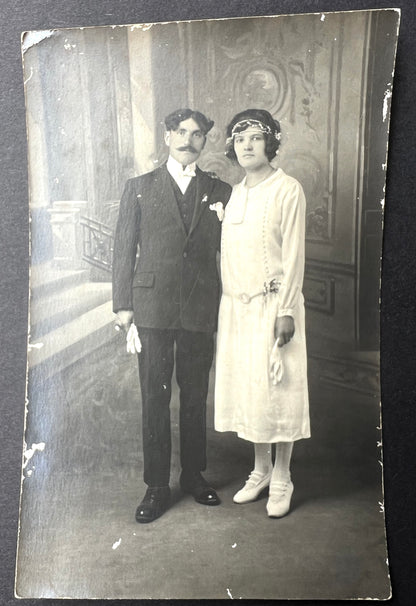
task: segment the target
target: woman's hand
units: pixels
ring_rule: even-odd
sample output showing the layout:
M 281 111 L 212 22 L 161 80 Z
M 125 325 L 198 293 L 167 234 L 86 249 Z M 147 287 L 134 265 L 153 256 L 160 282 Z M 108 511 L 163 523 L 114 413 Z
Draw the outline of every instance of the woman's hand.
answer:
M 292 338 L 295 332 L 294 320 L 292 316 L 283 316 L 276 318 L 275 326 L 275 337 L 278 342 L 278 346 L 281 347 L 288 343 Z

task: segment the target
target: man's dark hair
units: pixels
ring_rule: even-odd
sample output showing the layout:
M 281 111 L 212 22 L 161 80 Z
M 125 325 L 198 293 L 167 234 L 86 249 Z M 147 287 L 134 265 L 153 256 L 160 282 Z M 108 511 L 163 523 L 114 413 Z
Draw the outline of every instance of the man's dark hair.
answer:
M 205 135 L 210 131 L 214 124 L 214 122 L 198 111 L 187 108 L 176 110 L 167 116 L 164 121 L 165 125 L 167 131 L 176 131 L 182 121 L 192 118 L 196 122 L 203 133 Z
M 260 122 L 270 129 L 270 134 L 264 132 L 265 144 L 265 154 L 270 162 L 275 156 L 280 144 L 280 140 L 276 137 L 281 131 L 279 122 L 273 118 L 271 114 L 267 110 L 259 109 L 247 109 L 235 115 L 227 127 L 227 138 L 231 140 L 227 141 L 225 156 L 236 162 L 237 162 L 237 157 L 234 148 L 234 140 L 231 139 L 234 126 L 240 122 L 244 122 L 246 120 L 256 120 Z

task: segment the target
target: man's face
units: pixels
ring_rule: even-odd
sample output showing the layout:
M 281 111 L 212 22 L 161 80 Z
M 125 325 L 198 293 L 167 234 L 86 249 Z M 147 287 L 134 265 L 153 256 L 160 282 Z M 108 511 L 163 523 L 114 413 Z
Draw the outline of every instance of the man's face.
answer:
M 169 148 L 169 152 L 172 157 L 184 166 L 188 165 L 197 160 L 205 144 L 205 136 L 197 123 L 192 117 L 179 123 L 178 129 L 165 132 L 165 143 Z

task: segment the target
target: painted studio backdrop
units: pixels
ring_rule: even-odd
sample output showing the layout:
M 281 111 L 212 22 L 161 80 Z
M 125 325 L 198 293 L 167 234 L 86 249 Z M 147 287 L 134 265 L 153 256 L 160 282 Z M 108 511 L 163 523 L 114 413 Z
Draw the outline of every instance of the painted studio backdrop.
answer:
M 394 10 L 370 11 L 29 32 L 22 38 L 27 112 L 31 225 L 31 278 L 29 376 L 16 589 L 20 597 L 145 598 L 313 598 L 389 597 L 382 507 L 379 416 L 379 283 L 387 141 L 398 17 Z M 114 332 L 111 299 L 112 246 L 119 201 L 126 179 L 152 170 L 166 160 L 167 150 L 163 140 L 163 118 L 181 106 L 200 110 L 215 121 L 198 165 L 234 185 L 244 174 L 224 156 L 226 125 L 235 113 L 252 106 L 267 109 L 282 125 L 282 144 L 276 163 L 302 183 L 307 201 L 305 295 L 312 439 L 295 446 L 293 473 L 299 487 L 290 516 L 274 523 L 252 508 L 240 508 L 232 503 L 233 490 L 250 469 L 250 444 L 213 430 L 213 382 L 208 401 L 208 475 L 220 491 L 224 505 L 214 511 L 194 510 L 192 502 L 179 498 L 171 511 L 151 527 L 141 528 L 134 522 L 134 505 L 142 489 L 140 402 L 136 360 L 125 351 L 122 335 Z M 172 403 L 173 427 L 177 413 L 177 391 L 174 385 Z M 177 465 L 177 445 L 173 444 L 173 470 Z

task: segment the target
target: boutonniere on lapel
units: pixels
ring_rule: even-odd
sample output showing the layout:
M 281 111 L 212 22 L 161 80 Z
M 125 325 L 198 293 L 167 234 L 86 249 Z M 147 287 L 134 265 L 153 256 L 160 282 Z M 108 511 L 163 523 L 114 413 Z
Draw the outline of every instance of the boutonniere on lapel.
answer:
M 222 202 L 219 201 L 213 204 L 210 204 L 209 209 L 216 212 L 218 218 L 220 222 L 222 222 L 224 218 L 224 212 L 225 214 L 224 206 Z

